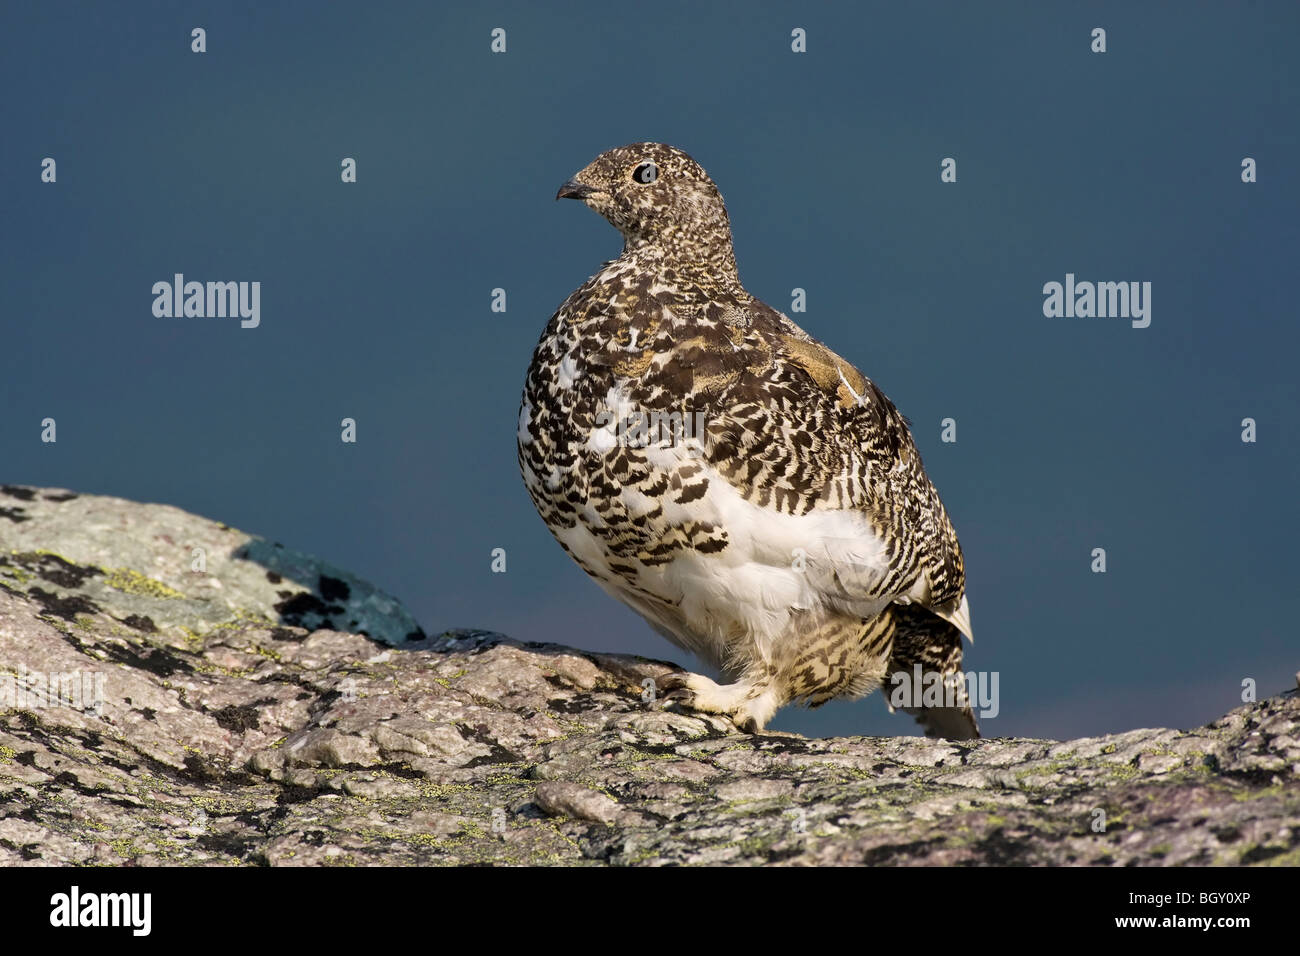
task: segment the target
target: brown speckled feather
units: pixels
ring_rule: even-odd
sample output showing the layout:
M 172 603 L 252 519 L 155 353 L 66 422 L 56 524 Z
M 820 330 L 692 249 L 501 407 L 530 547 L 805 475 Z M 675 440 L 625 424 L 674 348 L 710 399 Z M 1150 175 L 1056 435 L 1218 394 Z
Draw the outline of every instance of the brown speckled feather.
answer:
M 883 680 L 897 632 L 889 608 L 912 604 L 935 616 L 944 667 L 960 667 L 960 641 L 951 655 L 952 625 L 969 634 L 961 547 L 900 413 L 868 378 L 785 316 L 746 293 L 737 276 L 725 206 L 709 176 L 683 152 L 660 144 L 635 144 L 605 153 L 560 190 L 604 214 L 624 234 L 625 251 L 572 294 L 547 325 L 528 370 L 519 421 L 519 457 L 524 479 L 538 510 L 561 544 L 610 593 L 634 607 L 671 640 L 703 656 L 746 689 L 745 711 L 758 727 L 785 700 L 821 701 L 868 692 Z

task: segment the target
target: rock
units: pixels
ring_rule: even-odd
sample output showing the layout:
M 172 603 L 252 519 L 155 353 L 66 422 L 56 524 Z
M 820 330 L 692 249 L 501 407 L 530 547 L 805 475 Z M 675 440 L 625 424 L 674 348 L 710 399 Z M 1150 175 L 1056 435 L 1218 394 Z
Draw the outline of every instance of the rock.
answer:
M 597 791 L 574 783 L 557 781 L 545 781 L 538 784 L 534 793 L 534 799 L 538 807 L 548 814 L 554 816 L 564 816 L 610 825 L 620 818 L 620 810 L 618 804 L 608 796 Z
M 675 665 L 460 630 L 407 642 L 419 627 L 395 599 L 340 570 L 167 506 L 9 486 L 0 491 L 0 865 L 86 863 L 324 865 L 497 863 L 502 864 L 1223 864 L 1300 863 L 1300 696 L 1295 691 L 1245 706 L 1196 731 L 1153 729 L 1072 741 L 1015 739 L 952 743 L 911 737 L 810 739 L 788 734 L 745 735 L 723 718 L 675 712 L 643 692 Z M 204 549 L 206 574 L 190 571 L 194 548 Z
M 145 633 L 170 630 L 199 635 L 239 618 L 312 629 L 322 628 L 360 633 L 394 645 L 426 636 L 397 600 L 348 573 L 302 553 L 169 506 L 142 504 L 109 497 L 76 494 L 62 490 L 0 486 L 0 582 L 46 581 L 41 587 L 44 612 L 70 622 L 79 614 L 99 610 L 114 617 L 122 626 Z

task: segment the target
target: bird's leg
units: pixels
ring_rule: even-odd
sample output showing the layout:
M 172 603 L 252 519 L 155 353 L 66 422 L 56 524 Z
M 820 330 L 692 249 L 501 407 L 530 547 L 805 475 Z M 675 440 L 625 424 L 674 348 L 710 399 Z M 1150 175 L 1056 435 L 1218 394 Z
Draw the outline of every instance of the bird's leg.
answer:
M 744 731 L 752 734 L 760 731 L 785 701 L 777 687 L 768 680 L 752 681 L 744 678 L 732 684 L 719 684 L 704 676 L 684 671 L 668 675 L 659 682 L 660 688 L 668 691 L 664 699 L 680 704 L 687 709 L 729 716 Z

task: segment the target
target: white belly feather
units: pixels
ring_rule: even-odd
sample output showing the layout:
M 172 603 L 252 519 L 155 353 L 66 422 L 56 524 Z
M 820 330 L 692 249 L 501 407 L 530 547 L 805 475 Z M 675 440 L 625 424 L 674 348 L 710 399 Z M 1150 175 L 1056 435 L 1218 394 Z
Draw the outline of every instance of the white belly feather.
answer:
M 669 527 L 690 522 L 704 522 L 725 528 L 729 545 L 720 552 L 679 551 L 668 564 L 638 565 L 634 584 L 671 605 L 671 610 L 650 606 L 610 570 L 604 542 L 588 527 L 601 528 L 602 518 L 591 504 L 578 508 L 582 519 L 572 527 L 558 530 L 556 535 L 586 566 L 596 570 L 606 591 L 633 607 L 679 644 L 717 665 L 728 642 L 740 639 L 766 660 L 773 656 L 778 640 L 798 640 L 800 628 L 792 626 L 792 617 L 830 609 L 866 618 L 876 615 L 893 597 L 875 595 L 875 587 L 887 571 L 886 549 L 864 516 L 855 512 L 825 510 L 803 515 L 784 514 L 746 500 L 725 478 L 680 445 L 645 447 L 648 462 L 664 471 L 702 464 L 709 486 L 703 497 L 680 504 L 669 495 L 653 500 L 628 487 L 621 497 L 630 514 L 644 514 L 661 503 L 665 513 L 655 524 Z M 596 430 L 587 445 L 603 452 L 612 437 Z

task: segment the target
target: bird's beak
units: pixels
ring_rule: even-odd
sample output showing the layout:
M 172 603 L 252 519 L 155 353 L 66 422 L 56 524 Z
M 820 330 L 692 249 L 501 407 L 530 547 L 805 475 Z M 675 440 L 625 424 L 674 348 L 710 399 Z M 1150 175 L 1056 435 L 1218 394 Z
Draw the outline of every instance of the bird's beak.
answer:
M 583 200 L 599 190 L 585 184 L 579 182 L 575 179 L 570 179 L 562 185 L 556 195 L 556 199 L 569 198 Z

